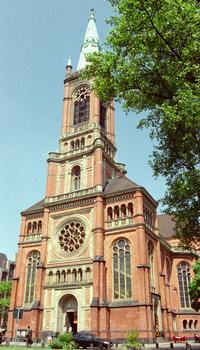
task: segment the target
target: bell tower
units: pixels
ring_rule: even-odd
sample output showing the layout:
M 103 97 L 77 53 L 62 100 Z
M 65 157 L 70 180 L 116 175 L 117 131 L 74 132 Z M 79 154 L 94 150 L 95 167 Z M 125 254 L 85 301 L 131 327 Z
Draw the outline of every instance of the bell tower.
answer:
M 116 147 L 115 146 L 114 121 L 114 109 L 113 102 L 108 104 L 102 103 L 92 90 L 92 85 L 90 81 L 81 80 L 81 72 L 87 64 L 86 59 L 86 54 L 100 50 L 100 45 L 94 15 L 92 9 L 88 22 L 88 24 L 82 47 L 78 64 L 77 71 L 73 72 L 70 58 L 66 67 L 66 77 L 64 81 L 64 92 L 61 134 L 59 142 L 59 152 L 50 152 L 48 160 L 48 174 L 46 192 L 46 201 L 51 202 L 72 197 L 78 190 L 80 195 L 102 191 L 108 179 L 113 177 L 115 173 L 119 170 L 115 162 Z

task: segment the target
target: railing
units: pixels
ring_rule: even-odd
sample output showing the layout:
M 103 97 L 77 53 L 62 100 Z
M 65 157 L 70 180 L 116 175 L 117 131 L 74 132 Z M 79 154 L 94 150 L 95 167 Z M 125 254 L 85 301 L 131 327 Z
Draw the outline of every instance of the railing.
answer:
M 40 241 L 41 239 L 41 233 L 37 233 L 35 234 L 27 234 L 25 237 L 24 241 L 27 242 L 31 242 Z
M 50 203 L 63 200 L 77 198 L 75 197 L 80 197 L 86 195 L 95 193 L 99 192 L 99 189 L 95 187 L 91 187 L 91 188 L 81 190 L 73 191 L 75 192 L 66 193 L 64 194 L 51 197 L 47 197 L 45 200 L 46 203 Z
M 61 159 L 75 155 L 79 155 L 78 154 L 92 150 L 93 145 L 88 145 L 90 146 L 85 146 L 77 149 L 71 150 L 67 152 L 62 153 L 52 152 L 49 153 L 49 159 Z
M 133 217 L 129 217 L 125 218 L 121 218 L 109 221 L 106 222 L 107 226 L 107 228 L 114 228 L 119 227 L 132 225 L 134 222 L 134 221 Z
M 77 281 L 79 280 L 73 281 L 58 281 L 54 280 L 46 281 L 44 285 L 45 287 L 54 286 L 81 286 L 86 284 L 90 284 L 92 283 L 92 279 L 88 280 L 83 280 Z
M 69 137 L 69 136 L 73 136 L 73 134 L 76 134 L 83 131 L 89 130 L 93 130 L 94 128 L 101 129 L 99 125 L 100 124 L 95 123 L 91 124 L 87 123 L 83 123 L 82 125 L 77 126 L 73 126 L 71 127 L 71 131 L 66 132 L 68 133 L 62 134 L 62 138 Z

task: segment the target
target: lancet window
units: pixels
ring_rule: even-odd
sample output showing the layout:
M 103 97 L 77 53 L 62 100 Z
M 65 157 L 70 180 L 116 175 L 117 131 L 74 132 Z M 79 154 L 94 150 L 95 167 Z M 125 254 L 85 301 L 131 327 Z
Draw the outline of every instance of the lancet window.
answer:
M 155 288 L 155 279 L 154 262 L 154 246 L 152 242 L 150 240 L 148 243 L 148 257 L 150 269 L 150 284 L 151 288 Z
M 130 245 L 128 241 L 124 239 L 120 239 L 114 243 L 112 250 L 113 262 L 113 277 L 114 295 L 114 299 L 123 299 L 130 298 L 132 294 L 131 289 L 131 264 Z
M 189 285 L 191 277 L 190 273 L 190 269 L 189 265 L 185 262 L 183 262 L 178 266 L 177 270 L 179 287 L 180 299 L 181 307 L 184 308 L 190 308 L 191 304 L 190 305 L 189 289 Z
M 30 255 L 28 257 L 27 266 L 26 283 L 25 300 L 25 304 L 29 304 L 33 302 L 34 300 L 35 289 L 35 285 L 36 277 L 37 267 L 40 261 L 40 253 L 37 251 L 32 251 Z
M 100 126 L 103 128 L 105 128 L 106 122 L 106 118 L 107 108 L 105 104 L 106 103 L 101 102 L 100 105 Z

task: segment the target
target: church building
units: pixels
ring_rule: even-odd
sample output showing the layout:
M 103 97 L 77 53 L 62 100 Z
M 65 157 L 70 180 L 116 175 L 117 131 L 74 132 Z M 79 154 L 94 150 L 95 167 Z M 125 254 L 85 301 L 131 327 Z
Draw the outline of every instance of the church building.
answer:
M 23 309 L 23 318 L 19 320 L 18 329 L 25 329 L 29 324 L 33 332 L 33 339 L 40 339 L 45 335 L 63 333 L 63 326 L 72 327 L 73 332 L 89 332 L 102 338 L 108 338 L 116 342 L 125 338 L 128 330 L 137 329 L 141 340 L 151 343 L 157 335 L 172 339 L 173 335 L 192 337 L 194 332 L 198 332 L 200 324 L 200 314 L 191 308 L 188 286 L 192 275 L 192 265 L 198 257 L 196 253 L 180 250 L 177 241 L 174 237 L 172 223 L 168 215 L 156 215 L 157 202 L 146 189 L 127 177 L 124 164 L 116 162 L 115 123 L 115 113 L 113 100 L 107 104 L 101 102 L 92 89 L 92 82 L 81 79 L 81 73 L 87 64 L 85 53 L 99 51 L 100 45 L 94 14 L 91 11 L 76 72 L 72 70 L 71 60 L 67 61 L 64 91 L 62 123 L 58 151 L 49 153 L 48 162 L 48 171 L 45 198 L 21 213 L 22 217 L 8 325 L 7 336 L 14 338 L 16 331 L 16 321 L 13 317 L 13 309 L 18 308 Z

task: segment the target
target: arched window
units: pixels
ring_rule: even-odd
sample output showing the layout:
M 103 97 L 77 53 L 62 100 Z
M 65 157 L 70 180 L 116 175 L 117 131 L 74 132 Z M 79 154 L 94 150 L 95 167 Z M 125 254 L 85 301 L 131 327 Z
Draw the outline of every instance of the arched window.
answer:
M 85 138 L 83 138 L 85 137 L 81 138 L 81 147 L 84 147 L 85 145 Z
M 155 282 L 154 265 L 154 247 L 152 242 L 150 240 L 148 243 L 148 257 L 150 269 L 150 286 L 153 288 L 155 288 Z
M 53 283 L 53 273 L 51 270 L 48 275 L 48 283 L 51 284 Z
M 107 221 L 112 221 L 113 217 L 113 214 L 112 207 L 108 207 L 107 210 Z
M 121 217 L 124 218 L 126 217 L 126 206 L 127 205 L 123 204 L 121 206 Z
M 107 108 L 105 104 L 106 103 L 100 102 L 100 126 L 103 128 L 105 128 L 106 122 L 106 118 Z
M 35 233 L 37 230 L 37 224 L 34 220 L 32 227 L 32 233 Z
M 119 219 L 119 208 L 120 207 L 116 206 L 114 208 L 114 218 L 115 220 Z
M 74 141 L 71 141 L 71 150 L 74 150 Z
M 184 308 L 190 308 L 191 304 L 190 306 L 189 288 L 190 278 L 190 269 L 189 265 L 185 262 L 183 262 L 178 266 L 177 270 L 179 286 L 180 298 L 181 307 Z
M 166 279 L 168 283 L 170 282 L 171 272 L 171 265 L 168 259 L 166 259 Z
M 74 168 L 73 166 L 72 173 L 72 190 L 76 190 L 80 189 L 80 168 L 79 166 L 75 166 Z
M 113 259 L 113 277 L 114 295 L 114 299 L 121 299 L 130 298 L 132 294 L 131 291 L 131 264 L 130 245 L 128 241 L 124 239 L 120 239 L 114 243 L 112 251 Z
M 183 329 L 187 329 L 187 320 L 183 320 Z
M 60 272 L 59 269 L 56 273 L 56 283 L 60 283 Z
M 193 329 L 193 320 L 189 320 L 189 329 Z
M 133 216 L 133 203 L 128 203 L 128 215 L 129 217 Z
M 78 149 L 79 149 L 80 145 L 80 143 L 79 139 L 76 139 L 75 144 L 75 148 Z
M 83 272 L 82 274 L 82 269 L 78 269 L 78 276 L 77 277 L 79 278 L 77 278 L 80 283 L 82 280 Z
M 36 276 L 37 266 L 39 264 L 40 258 L 40 253 L 37 251 L 33 251 L 28 257 L 27 266 L 26 283 L 25 300 L 25 304 L 29 304 L 33 302 L 34 299 L 35 287 Z
M 194 329 L 198 329 L 197 328 L 198 321 L 196 319 L 194 322 Z
M 61 272 L 61 283 L 65 283 L 66 281 L 66 274 L 64 270 Z
M 27 230 L 27 234 L 30 234 L 31 232 L 31 228 L 32 226 L 30 221 L 28 224 Z
M 89 118 L 90 106 L 90 98 L 89 96 L 90 92 L 90 88 L 87 86 L 82 86 L 76 91 L 74 99 L 75 99 L 74 106 L 74 125 L 87 121 Z
M 41 233 L 42 231 L 42 222 L 40 219 L 38 222 L 38 233 Z

